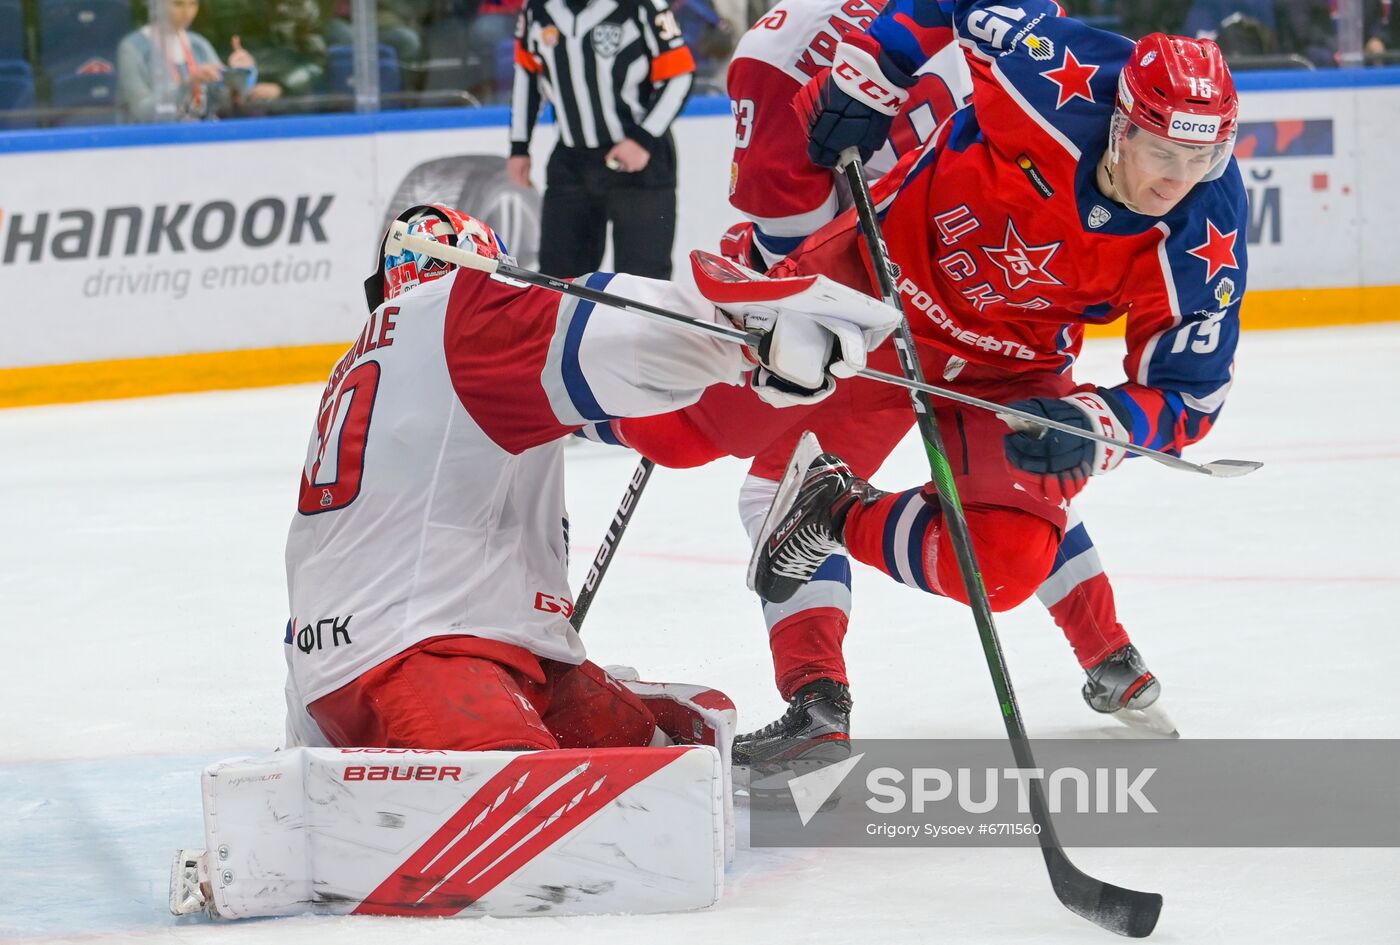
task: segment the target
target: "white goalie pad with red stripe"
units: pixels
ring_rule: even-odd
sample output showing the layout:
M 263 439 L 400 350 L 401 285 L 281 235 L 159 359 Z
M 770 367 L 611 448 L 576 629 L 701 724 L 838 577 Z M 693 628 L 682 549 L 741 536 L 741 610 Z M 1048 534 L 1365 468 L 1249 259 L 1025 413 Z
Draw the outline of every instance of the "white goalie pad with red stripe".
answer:
M 737 727 L 737 711 L 731 699 L 721 691 L 701 685 L 639 681 L 631 667 L 607 667 L 607 673 L 640 698 L 654 716 L 658 728 L 677 744 L 704 745 L 716 748 L 721 756 L 723 783 L 725 850 L 725 865 L 733 862 L 736 848 L 731 781 L 731 750 Z
M 726 787 L 718 749 L 704 746 L 502 752 L 303 748 L 211 766 L 202 776 L 210 906 L 223 918 L 321 913 L 440 917 L 649 913 L 699 909 L 713 904 L 721 894 L 724 868 Z

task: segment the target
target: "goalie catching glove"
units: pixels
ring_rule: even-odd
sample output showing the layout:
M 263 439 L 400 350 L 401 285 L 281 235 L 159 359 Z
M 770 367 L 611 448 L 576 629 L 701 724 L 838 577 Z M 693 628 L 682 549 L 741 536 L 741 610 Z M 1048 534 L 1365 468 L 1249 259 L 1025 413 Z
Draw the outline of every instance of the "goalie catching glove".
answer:
M 834 392 L 834 378 L 853 376 L 866 366 L 866 353 L 878 347 L 898 325 L 899 312 L 881 301 L 819 275 L 771 279 L 721 257 L 697 250 L 691 253 L 692 270 L 699 292 L 744 330 L 759 337 L 756 347 L 745 349 L 756 365 L 750 381 L 759 398 L 778 407 L 815 403 Z

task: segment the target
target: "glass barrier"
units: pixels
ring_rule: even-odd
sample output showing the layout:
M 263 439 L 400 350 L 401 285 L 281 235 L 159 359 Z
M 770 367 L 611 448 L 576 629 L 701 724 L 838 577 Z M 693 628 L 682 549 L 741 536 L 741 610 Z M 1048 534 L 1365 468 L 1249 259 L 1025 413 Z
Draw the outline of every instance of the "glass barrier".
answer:
M 231 120 L 243 117 L 509 103 L 514 65 L 514 24 L 524 0 L 204 0 L 0 0 L 0 129 L 139 122 Z M 1069 14 L 1133 38 L 1155 31 L 1215 38 L 1235 69 L 1323 69 L 1400 64 L 1400 15 L 1393 0 L 1066 0 Z M 723 94 L 725 69 L 737 37 L 772 5 L 766 0 L 672 0 L 670 8 L 698 66 L 692 95 Z

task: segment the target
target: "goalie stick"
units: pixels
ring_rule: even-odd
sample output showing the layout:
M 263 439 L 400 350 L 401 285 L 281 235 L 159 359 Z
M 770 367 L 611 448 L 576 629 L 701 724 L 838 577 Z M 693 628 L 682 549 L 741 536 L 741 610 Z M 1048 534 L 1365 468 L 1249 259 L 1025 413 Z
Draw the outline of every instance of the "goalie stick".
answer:
M 626 488 L 624 495 L 599 547 L 583 585 L 576 597 L 570 621 L 575 631 L 580 631 L 584 620 L 620 543 L 642 493 L 648 482 L 655 465 L 651 460 L 644 457 L 640 460 Z
M 689 316 L 523 268 L 429 239 L 408 234 L 407 224 L 397 221 L 389 228 L 388 241 L 438 259 L 514 281 L 532 285 L 666 322 L 680 329 L 715 336 L 734 343 L 757 347 L 760 338 L 736 327 L 698 320 Z M 1220 478 L 1234 478 L 1253 472 L 1264 464 L 1256 461 L 1224 459 L 1198 464 L 1164 452 L 1141 446 L 927 383 L 863 367 L 853 375 L 991 411 L 1018 432 L 1052 429 L 1112 446 L 1130 453 L 1143 456 L 1169 468 Z M 701 261 L 712 268 L 727 267 L 737 273 L 748 273 L 716 257 L 695 250 L 691 259 Z M 762 279 L 761 275 L 752 273 L 753 278 Z
M 1035 764 L 1001 647 L 944 446 L 927 392 L 916 389 L 911 395 L 935 484 L 944 522 L 949 532 L 1016 762 L 1021 769 L 1034 769 Z M 1041 828 L 1038 838 L 1054 892 L 1068 909 L 1105 929 L 1130 937 L 1145 937 L 1154 930 L 1162 905 L 1162 896 L 1111 885 L 1085 874 L 1068 859 L 1056 835 L 1039 781 L 1029 781 L 1029 807 L 1034 822 Z M 910 380 L 922 382 L 922 371 L 908 319 L 904 316 L 876 212 L 856 148 L 843 151 L 839 162 L 851 190 L 879 288 L 884 301 L 900 310 L 901 319 L 894 338 L 902 370 Z

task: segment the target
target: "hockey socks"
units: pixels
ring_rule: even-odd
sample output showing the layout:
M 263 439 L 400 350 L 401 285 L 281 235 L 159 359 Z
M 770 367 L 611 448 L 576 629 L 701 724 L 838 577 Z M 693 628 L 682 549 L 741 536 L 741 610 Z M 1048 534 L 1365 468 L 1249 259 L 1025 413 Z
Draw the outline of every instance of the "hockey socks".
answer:
M 877 568 L 905 585 L 967 603 L 967 596 L 949 536 L 944 528 L 932 484 L 922 488 L 891 494 L 868 505 L 856 504 L 847 516 L 844 531 L 845 545 L 853 558 Z M 996 507 L 967 509 L 967 519 L 987 595 L 994 611 L 1006 611 L 1027 599 L 1039 586 L 1050 569 L 1058 542 L 1057 530 L 1048 521 L 1018 510 Z

